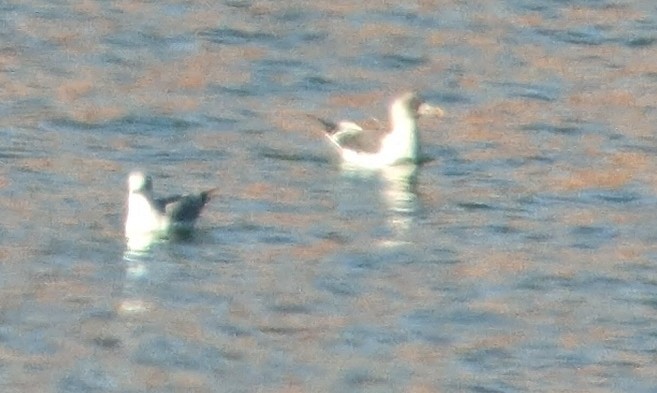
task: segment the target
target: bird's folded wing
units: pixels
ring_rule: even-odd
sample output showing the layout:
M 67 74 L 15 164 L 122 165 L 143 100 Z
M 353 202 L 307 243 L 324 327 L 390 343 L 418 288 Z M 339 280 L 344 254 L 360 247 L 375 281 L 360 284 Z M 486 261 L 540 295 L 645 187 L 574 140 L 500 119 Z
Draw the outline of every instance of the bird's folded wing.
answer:
M 196 220 L 199 216 L 204 206 L 211 198 L 217 194 L 218 189 L 213 189 L 196 194 L 191 194 L 180 196 L 176 199 L 170 198 L 170 202 L 166 204 L 165 209 L 166 214 L 175 222 L 184 222 Z
M 162 212 L 174 222 L 193 221 L 200 215 L 200 212 L 204 204 L 200 194 L 190 194 L 188 195 L 178 195 L 160 199 L 157 201 L 162 210 Z
M 380 150 L 382 140 L 385 134 L 382 130 L 365 130 L 354 123 L 348 122 L 341 122 L 338 132 L 334 133 L 331 137 L 342 149 L 349 149 L 357 152 L 370 153 L 375 153 Z

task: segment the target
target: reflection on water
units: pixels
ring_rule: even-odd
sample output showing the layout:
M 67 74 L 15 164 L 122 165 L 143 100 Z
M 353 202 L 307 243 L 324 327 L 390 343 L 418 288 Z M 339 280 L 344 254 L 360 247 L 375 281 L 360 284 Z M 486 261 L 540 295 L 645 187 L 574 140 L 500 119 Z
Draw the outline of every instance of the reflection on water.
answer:
M 383 183 L 381 192 L 384 203 L 388 210 L 387 218 L 388 224 L 393 234 L 392 238 L 384 244 L 389 247 L 414 242 L 406 236 L 413 223 L 420 208 L 420 202 L 417 193 L 416 183 L 417 179 L 418 166 L 408 164 L 406 165 L 399 165 L 383 168 L 380 173 Z
M 388 248 L 409 244 L 413 244 L 413 240 L 407 236 L 416 218 L 421 206 L 417 193 L 416 185 L 419 166 L 412 164 L 395 165 L 377 169 L 369 169 L 342 163 L 341 168 L 344 177 L 359 180 L 358 187 L 375 187 L 375 189 L 370 189 L 366 191 L 378 194 L 383 203 L 385 222 L 390 233 L 380 243 L 381 247 Z
M 144 281 L 150 280 L 149 263 L 152 263 L 153 255 L 153 249 L 159 243 L 163 243 L 165 239 L 162 237 L 162 233 L 154 231 L 139 231 L 125 237 L 126 248 L 124 252 L 122 261 L 125 268 L 125 274 L 118 308 L 120 315 L 125 315 L 142 313 L 147 311 L 149 307 L 143 296 Z
M 120 314 L 129 314 L 142 313 L 148 310 L 148 304 L 144 299 L 143 286 L 144 282 L 150 279 L 149 263 L 152 263 L 152 252 L 150 248 L 153 243 L 149 243 L 147 246 L 139 249 L 128 248 L 124 253 L 122 262 L 125 268 L 125 273 L 118 309 Z
M 380 173 L 384 185 L 382 191 L 383 199 L 390 212 L 397 213 L 400 215 L 412 215 L 420 209 L 416 186 L 418 170 L 418 166 L 409 164 L 407 165 L 397 165 L 383 168 Z

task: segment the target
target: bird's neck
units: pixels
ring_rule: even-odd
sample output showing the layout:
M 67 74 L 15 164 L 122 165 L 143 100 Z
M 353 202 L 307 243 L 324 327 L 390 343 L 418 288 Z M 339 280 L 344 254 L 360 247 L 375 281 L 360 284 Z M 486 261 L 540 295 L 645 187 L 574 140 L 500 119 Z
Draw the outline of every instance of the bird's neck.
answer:
M 393 127 L 388 138 L 389 149 L 393 149 L 398 152 L 399 160 L 409 160 L 413 162 L 417 162 L 419 151 L 419 139 L 417 127 L 417 123 L 415 118 L 404 113 L 399 113 L 393 112 L 391 115 L 391 120 Z
M 149 199 L 145 194 L 137 192 L 131 192 L 128 196 L 128 210 L 140 210 L 150 206 Z
M 151 201 L 147 196 L 141 193 L 130 193 L 128 197 L 128 209 L 126 223 L 126 232 L 151 232 L 160 230 L 164 224 L 159 216 L 157 211 L 154 211 Z

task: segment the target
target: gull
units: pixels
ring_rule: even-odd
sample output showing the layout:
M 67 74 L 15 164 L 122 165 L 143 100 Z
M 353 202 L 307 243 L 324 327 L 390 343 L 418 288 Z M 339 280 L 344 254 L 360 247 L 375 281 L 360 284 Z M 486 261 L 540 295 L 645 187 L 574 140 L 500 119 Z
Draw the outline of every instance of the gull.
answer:
M 129 190 L 128 201 L 128 210 L 125 225 L 125 234 L 128 239 L 156 235 L 166 235 L 170 233 L 181 231 L 190 231 L 206 203 L 218 192 L 217 188 L 193 194 L 178 195 L 155 199 L 153 195 L 152 178 L 139 171 L 134 171 L 129 174 L 128 185 Z
M 338 151 L 344 163 L 350 166 L 373 169 L 377 169 L 404 163 L 418 164 L 420 160 L 420 146 L 417 122 L 418 117 L 422 115 L 443 116 L 444 112 L 441 108 L 425 103 L 416 92 L 407 92 L 394 99 L 389 108 L 389 116 L 390 130 L 384 130 L 378 129 L 368 130 L 351 121 L 343 121 L 336 123 L 315 117 L 324 127 L 328 138 Z

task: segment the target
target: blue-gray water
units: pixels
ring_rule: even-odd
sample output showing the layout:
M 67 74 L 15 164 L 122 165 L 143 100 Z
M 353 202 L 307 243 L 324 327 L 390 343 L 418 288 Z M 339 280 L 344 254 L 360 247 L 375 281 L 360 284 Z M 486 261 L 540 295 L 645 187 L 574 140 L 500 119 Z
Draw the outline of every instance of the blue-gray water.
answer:
M 428 1 L 408 2 L 278 1 L 90 1 L 0 1 L 0 251 L 0 392 L 657 392 L 657 356 L 657 208 L 657 6 L 651 1 L 545 1 Z M 307 115 L 341 119 L 385 119 L 387 100 L 407 89 L 416 89 L 448 113 L 443 119 L 421 119 L 424 154 L 431 159 L 412 173 L 401 168 L 376 174 L 342 172 L 319 128 Z M 137 167 L 153 174 L 156 192 L 163 195 L 221 186 L 221 195 L 206 208 L 192 240 L 157 244 L 147 253 L 129 252 L 123 238 L 127 173 Z

